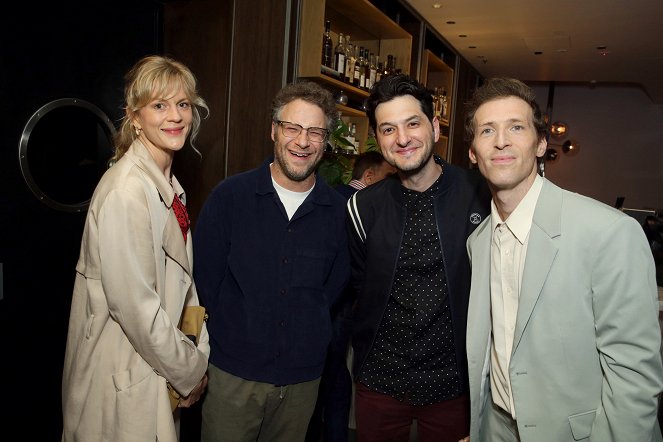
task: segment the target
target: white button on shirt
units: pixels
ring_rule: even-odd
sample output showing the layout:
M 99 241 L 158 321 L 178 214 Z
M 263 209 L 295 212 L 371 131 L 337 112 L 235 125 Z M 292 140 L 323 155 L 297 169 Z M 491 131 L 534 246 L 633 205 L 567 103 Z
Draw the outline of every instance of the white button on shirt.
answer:
M 494 203 L 491 203 L 491 221 L 492 231 L 490 280 L 491 294 L 492 333 L 491 358 L 491 383 L 492 397 L 495 404 L 503 409 L 516 419 L 515 409 L 512 397 L 509 370 L 515 330 L 522 278 L 526 255 L 529 235 L 535 208 L 544 180 L 537 175 L 533 184 L 521 202 L 505 221 L 501 219 Z

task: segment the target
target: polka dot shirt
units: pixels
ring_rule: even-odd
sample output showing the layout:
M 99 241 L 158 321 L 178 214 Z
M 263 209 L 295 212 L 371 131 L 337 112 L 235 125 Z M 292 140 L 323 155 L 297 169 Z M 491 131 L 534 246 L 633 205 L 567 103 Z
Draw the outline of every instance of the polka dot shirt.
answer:
M 461 391 L 459 376 L 456 363 L 452 325 L 448 299 L 443 255 L 435 219 L 433 199 L 439 184 L 439 179 L 425 192 L 418 192 L 402 187 L 407 213 L 405 228 L 392 289 L 385 314 L 378 330 L 375 342 L 358 379 L 369 388 L 415 405 L 426 405 L 457 397 Z

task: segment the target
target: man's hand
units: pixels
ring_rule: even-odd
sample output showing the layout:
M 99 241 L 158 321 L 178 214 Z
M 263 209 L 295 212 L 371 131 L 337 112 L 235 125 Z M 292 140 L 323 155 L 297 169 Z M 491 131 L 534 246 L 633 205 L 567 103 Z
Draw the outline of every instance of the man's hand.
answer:
M 197 386 L 193 389 L 189 395 L 185 398 L 180 399 L 178 406 L 180 408 L 188 408 L 195 404 L 200 398 L 206 390 L 208 379 L 207 372 L 205 374 Z

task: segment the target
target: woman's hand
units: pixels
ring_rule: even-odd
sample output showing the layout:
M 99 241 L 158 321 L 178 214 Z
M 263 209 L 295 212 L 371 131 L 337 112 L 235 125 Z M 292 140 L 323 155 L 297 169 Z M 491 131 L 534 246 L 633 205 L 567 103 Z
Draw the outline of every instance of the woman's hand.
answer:
M 208 380 L 207 372 L 203 377 L 197 386 L 193 389 L 189 395 L 185 398 L 180 399 L 178 406 L 180 408 L 188 408 L 195 404 L 201 397 L 205 391 L 207 386 Z

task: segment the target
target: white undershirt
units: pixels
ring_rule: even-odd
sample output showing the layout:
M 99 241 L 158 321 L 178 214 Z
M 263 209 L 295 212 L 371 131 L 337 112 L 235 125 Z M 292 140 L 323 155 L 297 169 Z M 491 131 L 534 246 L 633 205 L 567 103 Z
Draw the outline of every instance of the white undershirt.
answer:
M 298 192 L 289 190 L 281 186 L 272 178 L 273 185 L 281 201 L 284 206 L 289 220 L 290 220 L 299 207 L 311 192 L 315 186 L 315 182 L 310 189 L 304 192 Z

